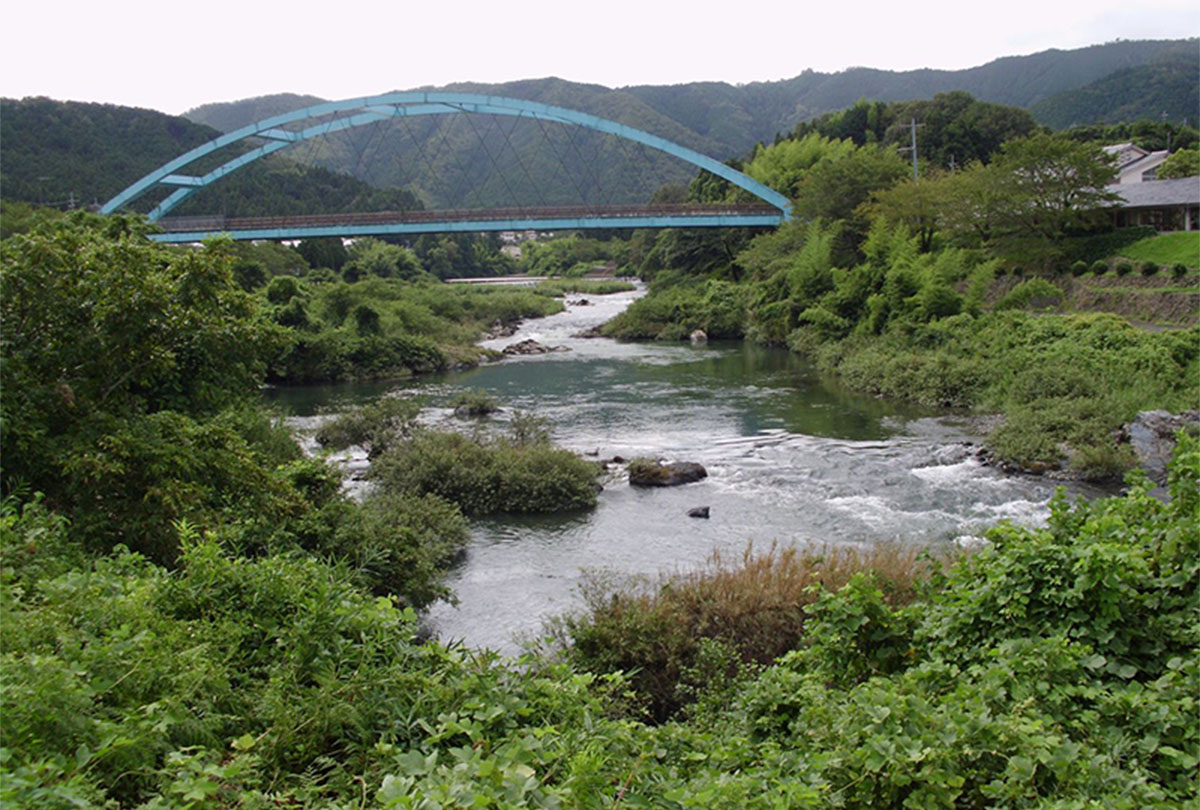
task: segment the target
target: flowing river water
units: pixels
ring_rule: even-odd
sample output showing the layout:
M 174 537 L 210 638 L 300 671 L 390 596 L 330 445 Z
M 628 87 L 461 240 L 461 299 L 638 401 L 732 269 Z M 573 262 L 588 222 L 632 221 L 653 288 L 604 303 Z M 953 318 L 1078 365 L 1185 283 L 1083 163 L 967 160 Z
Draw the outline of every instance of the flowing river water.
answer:
M 426 621 L 440 638 L 515 653 L 521 637 L 536 635 L 547 617 L 580 608 L 579 586 L 583 570 L 652 575 L 698 567 L 716 550 L 736 557 L 748 546 L 858 544 L 887 540 L 926 544 L 964 542 L 1003 519 L 1028 525 L 1044 520 L 1055 483 L 1035 478 L 1006 475 L 977 461 L 968 442 L 978 442 L 968 417 L 884 401 L 845 390 L 790 352 L 738 343 L 648 344 L 572 337 L 622 311 L 638 293 L 594 297 L 551 318 L 526 322 L 515 336 L 483 344 L 497 349 L 527 339 L 570 348 L 569 352 L 514 358 L 470 370 L 400 382 L 276 389 L 272 395 L 303 435 L 309 435 L 323 416 L 399 389 L 424 396 L 431 419 L 459 424 L 446 404 L 465 389 L 485 389 L 507 409 L 533 412 L 549 421 L 556 444 L 602 459 L 644 456 L 702 463 L 709 473 L 705 480 L 673 489 L 630 488 L 616 465 L 593 511 L 553 516 L 507 516 L 474 521 L 468 553 L 449 578 L 459 604 L 436 603 Z M 361 454 L 349 453 L 341 460 L 353 469 L 366 466 Z M 710 506 L 710 519 L 688 518 L 688 509 Z

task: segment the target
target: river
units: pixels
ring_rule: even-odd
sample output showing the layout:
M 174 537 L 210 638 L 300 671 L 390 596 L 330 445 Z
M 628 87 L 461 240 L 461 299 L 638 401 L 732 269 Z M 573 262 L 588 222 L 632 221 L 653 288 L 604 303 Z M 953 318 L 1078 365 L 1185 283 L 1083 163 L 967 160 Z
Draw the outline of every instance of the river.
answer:
M 1003 518 L 1027 525 L 1043 521 L 1054 482 L 1002 473 L 978 462 L 965 442 L 979 442 L 968 417 L 883 401 L 847 391 L 790 352 L 733 342 L 702 345 L 626 343 L 572 336 L 621 312 L 638 293 L 598 296 L 549 318 L 527 322 L 515 336 L 483 344 L 496 348 L 530 338 L 572 351 L 512 359 L 478 368 L 402 382 L 278 389 L 271 394 L 303 435 L 309 435 L 322 416 L 395 390 L 418 391 L 430 406 L 429 419 L 460 424 L 445 404 L 465 389 L 485 389 L 509 409 L 529 410 L 548 420 L 556 443 L 599 458 L 649 456 L 702 463 L 710 475 L 703 481 L 667 490 L 630 488 L 615 466 L 594 510 L 570 515 L 496 518 L 474 521 L 468 554 L 449 578 L 459 604 L 436 603 L 428 612 L 427 623 L 441 638 L 515 654 L 520 638 L 536 634 L 548 616 L 576 609 L 582 570 L 651 575 L 700 566 L 714 550 L 738 555 L 746 546 L 869 543 L 885 540 L 929 544 L 965 542 Z M 687 518 L 688 509 L 709 505 L 710 519 Z M 352 453 L 344 459 L 352 468 L 366 463 Z

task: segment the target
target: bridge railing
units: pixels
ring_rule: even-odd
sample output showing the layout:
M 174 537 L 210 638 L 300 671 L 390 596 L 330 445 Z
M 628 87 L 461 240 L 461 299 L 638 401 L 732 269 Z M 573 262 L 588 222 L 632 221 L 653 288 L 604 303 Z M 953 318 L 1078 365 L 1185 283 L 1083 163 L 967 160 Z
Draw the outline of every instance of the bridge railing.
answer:
M 210 232 L 374 224 L 485 221 L 524 219 L 550 219 L 600 217 L 610 218 L 659 216 L 676 217 L 725 215 L 725 216 L 778 214 L 778 209 L 766 204 L 744 203 L 725 204 L 669 204 L 647 205 L 531 207 L 478 210 L 417 210 L 335 214 L 316 214 L 264 217 L 228 217 L 224 216 L 176 217 L 160 219 L 157 224 L 168 232 Z

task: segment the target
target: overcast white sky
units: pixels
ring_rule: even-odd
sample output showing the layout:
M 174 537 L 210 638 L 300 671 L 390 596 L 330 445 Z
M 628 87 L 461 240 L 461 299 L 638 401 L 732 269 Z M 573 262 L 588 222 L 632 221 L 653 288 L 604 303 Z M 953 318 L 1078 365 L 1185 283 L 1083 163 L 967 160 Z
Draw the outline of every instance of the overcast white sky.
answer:
M 855 65 L 897 70 L 925 67 L 957 69 L 1051 48 L 1069 49 L 1118 39 L 1180 38 L 1200 35 L 1200 5 L 1194 0 L 1158 0 L 1145 6 L 1125 0 L 1003 0 L 999 2 L 940 0 L 815 2 L 804 0 L 658 2 L 654 0 L 492 0 L 392 0 L 297 0 L 287 3 L 258 0 L 39 0 L 9 3 L 0 15 L 5 44 L 0 50 L 0 95 L 18 98 L 33 95 L 140 106 L 178 114 L 197 105 L 280 92 L 306 93 L 336 99 L 459 81 L 497 82 L 551 76 L 613 87 L 712 80 L 742 83 L 789 78 L 809 68 L 827 73 Z

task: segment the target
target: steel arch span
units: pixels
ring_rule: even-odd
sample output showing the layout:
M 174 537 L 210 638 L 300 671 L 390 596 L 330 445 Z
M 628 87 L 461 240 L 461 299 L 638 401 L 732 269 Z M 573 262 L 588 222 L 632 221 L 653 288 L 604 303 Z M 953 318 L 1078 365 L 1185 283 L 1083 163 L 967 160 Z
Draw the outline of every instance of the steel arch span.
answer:
M 579 126 L 639 143 L 702 168 L 741 188 L 780 211 L 775 225 L 790 218 L 790 201 L 774 190 L 714 159 L 670 141 L 635 128 L 575 110 L 524 100 L 467 93 L 414 91 L 322 103 L 260 121 L 222 135 L 166 163 L 123 190 L 103 205 L 100 213 L 113 213 L 157 186 L 175 189 L 147 215 L 155 222 L 196 192 L 258 159 L 305 140 L 393 118 L 460 113 L 505 115 Z M 254 137 L 265 142 L 201 175 L 182 173 L 196 161 L 224 147 Z M 326 119 L 300 128 L 284 128 L 313 119 Z

